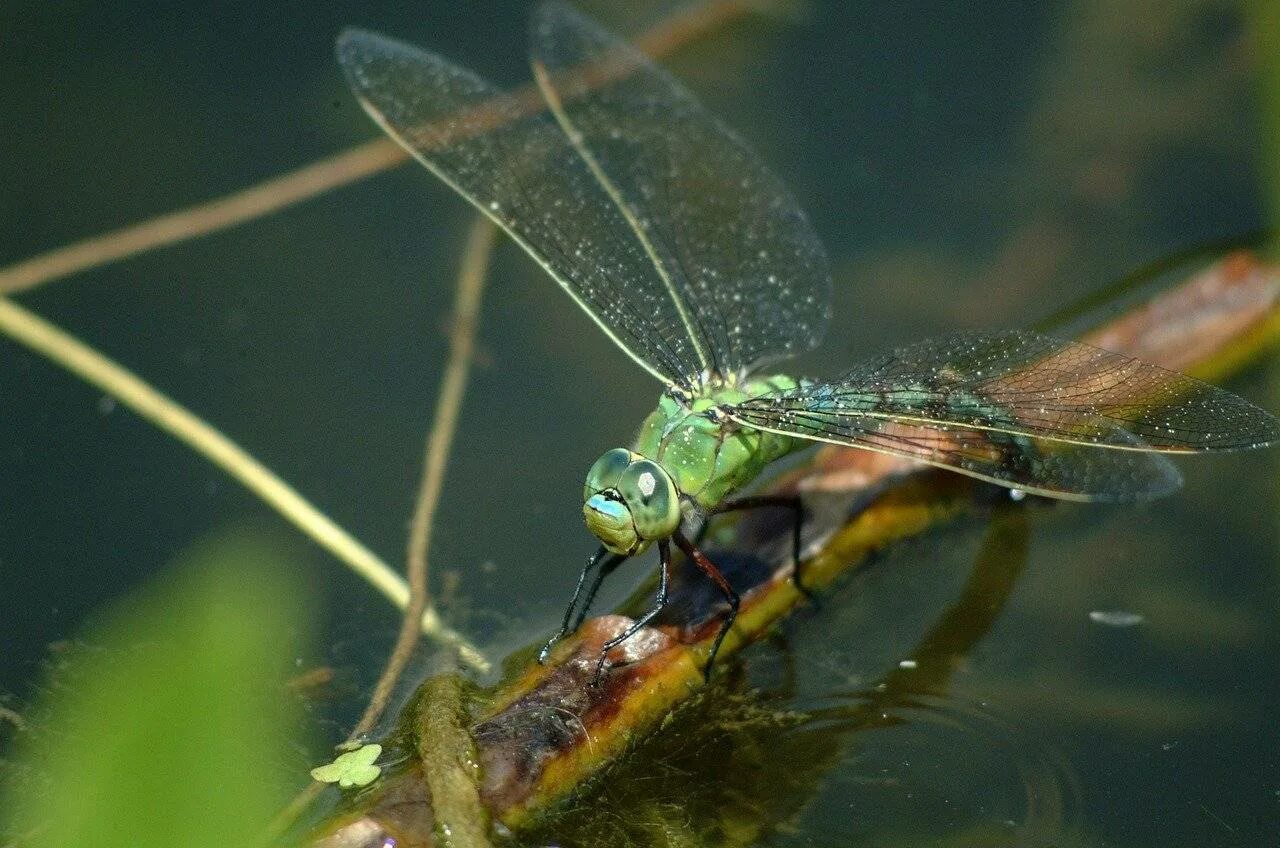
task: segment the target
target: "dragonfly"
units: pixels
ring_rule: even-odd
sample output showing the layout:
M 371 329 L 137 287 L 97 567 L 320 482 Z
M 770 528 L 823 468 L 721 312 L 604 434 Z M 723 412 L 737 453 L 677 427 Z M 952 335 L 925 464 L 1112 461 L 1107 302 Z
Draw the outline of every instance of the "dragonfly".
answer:
M 869 450 L 951 470 L 1024 493 L 1081 501 L 1125 501 L 1161 496 L 1180 486 L 1181 478 L 1166 454 L 1260 448 L 1280 439 L 1280 421 L 1244 399 L 1191 377 L 1096 347 L 1021 330 L 966 332 L 913 344 L 870 359 L 831 379 L 794 377 L 776 369 L 779 361 L 816 347 L 829 325 L 832 279 L 824 246 L 794 196 L 740 137 L 707 111 L 684 85 L 634 47 L 562 2 L 537 5 L 530 28 L 531 67 L 538 90 L 506 92 L 440 56 L 373 32 L 348 29 L 335 50 L 350 86 L 369 115 L 413 156 L 504 230 L 637 365 L 663 385 L 657 407 L 643 422 L 632 445 L 608 450 L 588 469 L 583 492 L 583 520 L 601 544 L 581 572 L 561 626 L 538 655 L 544 663 L 556 642 L 579 627 L 601 582 L 624 561 L 657 547 L 660 568 L 654 605 L 602 645 L 593 680 L 598 684 L 609 652 L 648 625 L 667 603 L 675 546 L 719 589 L 726 609 L 703 669 L 707 677 L 740 605 L 739 595 L 698 545 L 698 532 L 712 516 L 743 509 L 786 508 L 794 515 L 792 579 L 802 591 L 800 531 L 805 511 L 797 498 L 742 494 L 773 462 L 820 441 Z

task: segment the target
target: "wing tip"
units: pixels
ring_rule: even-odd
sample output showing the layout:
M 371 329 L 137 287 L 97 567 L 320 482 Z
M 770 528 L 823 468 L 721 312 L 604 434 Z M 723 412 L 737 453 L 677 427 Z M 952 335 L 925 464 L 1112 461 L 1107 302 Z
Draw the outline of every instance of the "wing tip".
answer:
M 356 26 L 344 26 L 335 37 L 334 46 L 335 54 L 343 68 L 353 68 L 370 63 L 378 59 L 414 57 L 424 55 L 432 55 L 409 43 L 376 31 Z
M 358 43 L 366 41 L 378 36 L 374 32 L 360 27 L 352 26 L 344 26 L 338 33 L 334 40 L 334 51 L 340 61 L 350 54 Z
M 1222 434 L 1222 443 L 1209 448 L 1230 451 L 1260 449 L 1280 445 L 1280 419 L 1269 411 L 1238 395 L 1220 389 L 1217 391 L 1229 394 L 1236 408 L 1232 417 L 1237 418 L 1239 426 Z
M 1261 439 L 1252 447 L 1272 447 L 1280 444 L 1280 419 L 1267 410 L 1260 407 L 1254 406 L 1259 419 Z

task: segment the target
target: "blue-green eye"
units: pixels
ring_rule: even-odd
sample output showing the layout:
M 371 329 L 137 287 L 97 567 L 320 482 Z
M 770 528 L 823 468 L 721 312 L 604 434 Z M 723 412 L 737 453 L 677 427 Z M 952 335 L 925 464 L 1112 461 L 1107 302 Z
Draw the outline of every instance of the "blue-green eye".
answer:
M 650 540 L 669 537 L 678 527 L 680 518 L 679 501 L 674 483 L 664 469 L 656 463 L 646 459 L 639 459 L 629 465 L 619 478 L 617 485 L 618 492 L 629 508 L 636 532 L 640 538 Z
M 594 495 L 607 489 L 616 489 L 620 477 L 627 468 L 638 456 L 625 449 L 618 448 L 607 451 L 591 466 L 586 478 L 583 497 L 585 501 Z
M 596 494 L 586 500 L 583 509 L 585 524 L 611 553 L 629 556 L 639 553 L 648 543 L 638 537 L 629 509 L 625 503 L 603 494 Z

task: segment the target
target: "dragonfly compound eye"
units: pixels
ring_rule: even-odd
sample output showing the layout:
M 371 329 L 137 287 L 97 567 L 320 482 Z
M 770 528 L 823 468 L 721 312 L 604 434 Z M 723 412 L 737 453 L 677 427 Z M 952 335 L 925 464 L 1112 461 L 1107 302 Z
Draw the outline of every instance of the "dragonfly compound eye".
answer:
M 641 457 L 623 448 L 615 448 L 604 453 L 591 467 L 586 477 L 583 497 L 585 501 L 604 491 L 617 488 L 619 479 L 631 463 Z
M 648 545 L 637 534 L 629 508 L 618 496 L 615 490 L 595 494 L 585 500 L 583 508 L 584 520 L 589 530 L 598 538 L 609 552 L 626 556 L 636 555 Z
M 630 464 L 619 479 L 617 488 L 620 495 L 629 508 L 637 535 L 644 540 L 654 540 L 668 537 L 677 529 L 680 519 L 679 501 L 674 482 L 663 468 L 652 460 L 640 459 Z

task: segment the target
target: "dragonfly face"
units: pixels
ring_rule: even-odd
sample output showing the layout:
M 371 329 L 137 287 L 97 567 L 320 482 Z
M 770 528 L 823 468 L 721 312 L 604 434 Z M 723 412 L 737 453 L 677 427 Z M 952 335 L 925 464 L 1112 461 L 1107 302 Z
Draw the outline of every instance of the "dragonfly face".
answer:
M 626 556 L 634 556 L 646 550 L 653 541 L 670 537 L 678 528 L 680 520 L 679 496 L 674 481 L 660 465 L 628 450 L 619 448 L 608 451 L 595 462 L 588 473 L 584 487 L 584 518 L 588 527 L 610 553 Z

